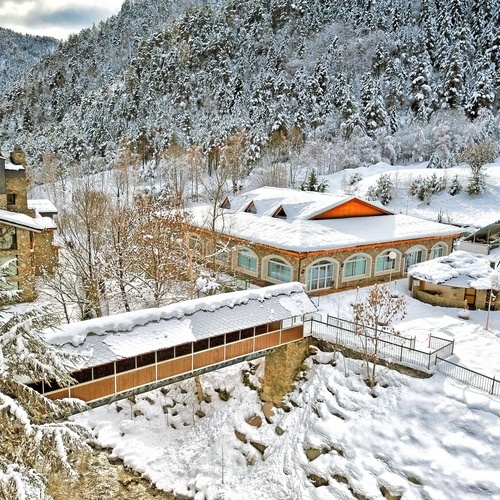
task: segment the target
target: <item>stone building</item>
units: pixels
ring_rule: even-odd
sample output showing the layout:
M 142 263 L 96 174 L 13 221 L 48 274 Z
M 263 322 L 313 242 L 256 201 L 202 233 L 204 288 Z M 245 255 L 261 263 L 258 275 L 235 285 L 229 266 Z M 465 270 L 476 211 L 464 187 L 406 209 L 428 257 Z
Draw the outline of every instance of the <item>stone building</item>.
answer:
M 190 210 L 190 245 L 206 256 L 212 254 L 216 264 L 260 285 L 299 281 L 305 285 L 308 292 L 318 294 L 403 277 L 410 265 L 452 252 L 454 239 L 462 234 L 461 230 L 453 226 L 393 213 L 377 205 L 355 197 L 265 187 L 225 200 L 215 212 L 212 207 L 196 207 Z
M 35 297 L 34 278 L 45 271 L 52 272 L 54 265 L 57 261 L 57 249 L 54 243 L 54 233 L 56 226 L 53 217 L 58 211 L 48 200 L 28 200 L 27 193 L 26 168 L 26 160 L 25 155 L 17 146 L 12 153 L 0 152 L 0 266 L 2 266 L 2 275 L 6 280 L 3 288 L 21 291 L 20 296 L 22 300 L 29 300 Z M 36 207 L 44 206 L 46 211 L 45 216 L 41 216 Z

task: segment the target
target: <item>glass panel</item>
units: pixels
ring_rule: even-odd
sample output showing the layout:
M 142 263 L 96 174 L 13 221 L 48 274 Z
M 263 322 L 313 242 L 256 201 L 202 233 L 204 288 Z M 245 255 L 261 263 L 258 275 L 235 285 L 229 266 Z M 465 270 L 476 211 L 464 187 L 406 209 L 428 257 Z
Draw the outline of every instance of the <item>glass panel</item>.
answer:
M 137 356 L 137 368 L 150 365 L 155 363 L 155 355 L 154 351 L 149 353 Z
M 119 373 L 135 369 L 135 357 L 133 358 L 128 358 L 116 361 L 116 372 Z
M 366 273 L 367 259 L 362 256 L 356 256 L 346 261 L 344 268 L 344 277 L 351 277 L 363 275 Z
M 210 347 L 212 348 L 224 345 L 225 341 L 225 335 L 223 334 L 218 336 L 210 338 Z
M 291 282 L 291 269 L 285 262 L 278 259 L 270 259 L 268 262 L 268 273 L 267 273 L 269 277 L 280 281 L 287 282 Z
M 94 380 L 96 379 L 114 375 L 114 363 L 108 363 L 103 365 L 94 367 L 93 370 L 93 376 Z
M 202 339 L 198 341 L 193 344 L 193 351 L 196 352 L 197 352 L 208 349 L 209 345 L 209 340 L 208 338 L 206 339 Z
M 174 348 L 172 347 L 168 348 L 157 351 L 157 358 L 158 362 L 169 360 L 174 358 Z
M 307 269 L 307 290 L 313 290 L 327 288 L 332 286 L 333 282 L 333 264 L 327 261 L 322 261 Z
M 87 382 L 92 380 L 92 368 L 87 368 L 89 369 L 86 369 L 71 373 L 71 375 L 78 383 L 82 383 Z
M 230 343 L 235 342 L 240 340 L 240 332 L 238 331 L 234 331 L 236 332 L 227 333 L 226 336 L 226 343 Z
M 180 345 L 179 345 L 175 347 L 175 356 L 178 357 L 187 355 L 192 353 L 192 343 L 188 343 Z
M 257 272 L 257 258 L 251 253 L 247 250 L 242 249 L 238 254 L 238 267 L 248 270 L 252 272 Z

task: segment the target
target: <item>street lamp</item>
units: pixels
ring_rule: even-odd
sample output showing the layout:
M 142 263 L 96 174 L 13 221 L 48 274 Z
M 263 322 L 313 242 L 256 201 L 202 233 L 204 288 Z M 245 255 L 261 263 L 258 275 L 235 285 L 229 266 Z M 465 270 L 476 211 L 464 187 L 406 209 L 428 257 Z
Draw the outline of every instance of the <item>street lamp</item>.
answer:
M 388 259 L 389 258 L 391 262 L 390 273 L 390 277 L 389 281 L 390 281 L 389 285 L 389 289 L 391 288 L 392 278 L 392 272 L 395 267 L 395 263 L 397 256 L 396 252 L 392 251 L 390 251 L 388 255 Z M 396 292 L 396 288 L 395 286 L 395 290 Z
M 493 291 L 494 287 L 496 289 L 500 288 L 500 282 L 499 284 L 500 279 L 498 274 L 491 274 L 489 277 L 491 283 L 491 287 L 489 290 L 490 294 L 489 297 L 487 315 L 485 329 L 488 330 L 490 313 L 492 300 L 494 297 Z

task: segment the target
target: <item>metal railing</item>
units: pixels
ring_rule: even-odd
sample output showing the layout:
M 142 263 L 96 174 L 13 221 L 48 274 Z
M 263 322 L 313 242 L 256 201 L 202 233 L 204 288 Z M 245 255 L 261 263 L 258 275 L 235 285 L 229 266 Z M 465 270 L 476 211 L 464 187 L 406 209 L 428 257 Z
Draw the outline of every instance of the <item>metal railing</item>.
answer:
M 490 394 L 500 397 L 500 380 L 496 379 L 496 377 L 490 377 L 442 358 L 437 356 L 436 363 L 438 371 L 449 377 L 466 384 L 489 393 Z
M 415 339 L 396 335 L 382 330 L 368 329 L 372 335 L 366 333 L 366 328 L 360 328 L 355 322 L 329 316 L 326 323 L 315 318 L 307 320 L 309 324 L 308 332 L 314 337 L 352 349 L 362 354 L 380 359 L 389 362 L 401 363 L 429 370 L 436 362 L 438 355 L 445 356 L 453 354 L 454 341 L 432 336 L 429 339 L 429 346 L 436 346 L 425 351 L 415 348 Z
M 431 335 L 429 336 L 428 347 L 426 351 L 415 348 L 415 338 L 402 337 L 386 331 L 367 328 L 348 320 L 328 315 L 326 323 L 317 319 L 316 315 L 307 320 L 304 326 L 310 335 L 322 340 L 349 348 L 365 355 L 389 362 L 394 362 L 421 368 L 425 368 L 430 371 L 432 366 L 436 366 L 436 370 L 449 377 L 488 393 L 492 395 L 500 397 L 500 380 L 494 377 L 490 377 L 447 360 L 443 358 L 454 354 L 454 341 Z
M 373 337 L 382 338 L 387 341 L 394 343 L 403 345 L 410 348 L 415 348 L 416 340 L 415 335 L 414 337 L 410 337 L 386 330 L 382 327 L 376 329 L 356 322 L 330 315 L 327 315 L 327 324 L 349 331 L 354 331 L 358 333 L 362 333 Z

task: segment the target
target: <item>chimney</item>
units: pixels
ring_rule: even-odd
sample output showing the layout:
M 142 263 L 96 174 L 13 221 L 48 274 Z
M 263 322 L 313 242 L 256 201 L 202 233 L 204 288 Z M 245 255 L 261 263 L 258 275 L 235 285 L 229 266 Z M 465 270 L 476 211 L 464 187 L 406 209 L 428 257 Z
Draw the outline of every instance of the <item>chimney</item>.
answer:
M 2 155 L 0 150 L 0 194 L 6 194 L 6 184 L 5 165 L 5 159 Z
M 12 164 L 26 166 L 26 156 L 19 145 L 15 145 L 14 149 L 15 150 L 10 153 L 10 160 Z

